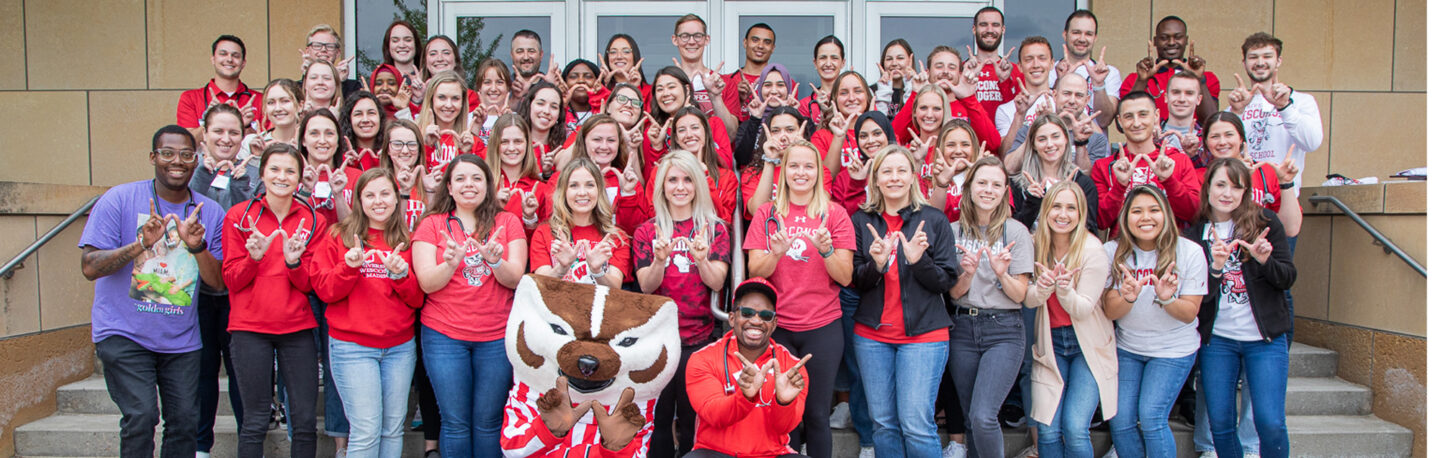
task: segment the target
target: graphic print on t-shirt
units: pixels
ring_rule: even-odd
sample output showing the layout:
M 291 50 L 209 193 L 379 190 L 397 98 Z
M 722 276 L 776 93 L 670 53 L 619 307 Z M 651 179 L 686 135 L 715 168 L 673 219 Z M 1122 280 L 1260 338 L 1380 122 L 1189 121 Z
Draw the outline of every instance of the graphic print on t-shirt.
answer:
M 462 274 L 469 286 L 478 287 L 483 286 L 487 277 L 492 276 L 492 271 L 480 251 L 481 245 L 478 243 L 465 243 L 466 252 L 463 262 L 464 265 Z
M 184 314 L 183 310 L 176 308 L 190 306 L 197 291 L 199 274 L 198 265 L 181 240 L 176 222 L 172 220 L 166 224 L 163 236 L 134 260 L 128 297 L 144 302 L 137 305 L 138 311 L 171 315 Z M 138 214 L 136 229 L 142 227 L 150 218 L 150 214 Z

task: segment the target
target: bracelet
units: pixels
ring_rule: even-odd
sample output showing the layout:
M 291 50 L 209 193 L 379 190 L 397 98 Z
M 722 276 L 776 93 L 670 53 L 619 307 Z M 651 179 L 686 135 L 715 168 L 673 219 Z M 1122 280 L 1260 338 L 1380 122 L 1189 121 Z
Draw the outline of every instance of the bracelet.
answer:
M 392 272 L 388 270 L 387 271 L 388 278 L 392 280 L 402 280 L 408 276 L 408 267 L 406 270 L 399 273 Z
M 1087 146 L 1090 140 L 1091 139 L 1087 138 L 1084 140 L 1080 140 L 1074 141 L 1072 142 L 1074 146 Z
M 1160 304 L 1162 308 L 1171 304 L 1178 300 L 1178 294 L 1177 294 L 1168 299 L 1162 300 L 1157 297 L 1156 301 Z
M 767 157 L 762 154 L 761 160 L 766 163 L 777 166 L 781 165 L 781 159 L 777 158 L 772 159 Z
M 819 255 L 823 258 L 829 258 L 835 251 L 835 247 L 834 249 L 833 244 L 828 251 L 820 252 Z
M 1282 107 L 1277 108 L 1277 112 L 1279 112 L 1283 111 L 1293 105 L 1293 96 L 1288 99 L 1286 104 Z
M 498 269 L 502 264 L 504 260 L 503 257 L 502 259 L 493 263 L 492 263 L 487 260 L 485 261 L 486 263 L 492 271 Z
M 194 255 L 199 254 L 205 251 L 208 247 L 208 240 L 203 240 L 202 238 L 202 243 L 197 247 L 192 248 L 187 246 L 187 250 L 190 254 Z
M 589 275 L 592 280 L 598 281 L 605 276 L 610 266 L 608 262 L 602 265 L 600 269 L 596 270 L 590 272 Z
M 1285 183 L 1282 183 L 1279 185 L 1279 189 L 1286 190 L 1291 189 L 1295 186 L 1295 182 L 1289 182 Z
M 538 222 L 538 215 L 533 216 L 529 217 L 525 217 L 524 218 L 522 214 L 522 221 L 525 226 L 530 227 L 535 226 Z
M 298 261 L 292 265 L 288 260 L 285 264 L 288 269 L 296 269 L 300 267 L 301 263 Z

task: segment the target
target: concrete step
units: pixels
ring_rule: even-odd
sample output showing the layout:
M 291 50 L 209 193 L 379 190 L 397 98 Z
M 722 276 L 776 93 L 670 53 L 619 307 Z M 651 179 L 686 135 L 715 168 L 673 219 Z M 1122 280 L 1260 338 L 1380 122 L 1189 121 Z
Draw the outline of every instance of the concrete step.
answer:
M 103 377 L 98 374 L 89 378 L 59 387 L 56 392 L 58 412 L 66 414 L 119 415 L 120 411 L 110 397 Z M 217 416 L 234 416 L 229 397 L 228 379 L 221 378 L 219 388 L 219 396 L 217 406 Z M 324 415 L 324 387 L 320 386 L 318 391 L 317 408 L 317 415 Z
M 15 456 L 30 457 L 56 457 L 60 456 L 85 457 L 118 456 L 120 451 L 119 430 L 120 415 L 58 414 L 15 428 Z M 233 417 L 217 417 L 215 428 L 215 443 L 212 449 L 212 458 L 231 458 L 236 456 L 238 437 L 236 423 Z M 273 458 L 288 457 L 290 444 L 284 425 L 267 432 L 264 455 Z M 404 457 L 424 457 L 423 433 L 409 431 L 408 423 L 406 428 Z M 335 440 L 322 434 L 317 441 L 317 456 L 335 456 Z M 162 423 L 155 436 L 156 454 L 160 451 Z M 317 421 L 317 427 L 323 427 L 323 418 Z
M 1304 415 L 1287 415 L 1287 428 L 1290 435 L 1291 455 L 1311 457 L 1343 456 L 1352 457 L 1411 457 L 1412 431 L 1371 415 L 1308 416 Z
M 1289 352 L 1289 377 L 1332 377 L 1336 375 L 1338 360 L 1338 353 L 1328 349 L 1297 343 L 1293 343 Z
M 1292 377 L 1287 382 L 1286 415 L 1367 415 L 1371 413 L 1371 389 L 1362 385 L 1354 384 L 1335 377 Z

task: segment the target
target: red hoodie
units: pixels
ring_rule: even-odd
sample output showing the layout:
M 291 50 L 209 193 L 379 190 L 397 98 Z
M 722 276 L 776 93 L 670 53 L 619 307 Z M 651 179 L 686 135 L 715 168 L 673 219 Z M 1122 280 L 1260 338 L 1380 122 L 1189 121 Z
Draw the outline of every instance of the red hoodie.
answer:
M 950 101 L 951 117 L 967 120 L 975 131 L 979 141 L 985 142 L 986 150 L 998 156 L 1003 157 L 1001 150 L 1002 138 L 994 124 L 993 117 L 988 116 L 984 108 L 974 95 L 963 99 Z M 897 139 L 897 144 L 908 145 L 911 139 L 909 130 L 912 122 L 913 111 L 916 94 L 912 94 L 893 120 L 893 126 Z
M 382 259 L 394 248 L 386 243 L 383 230 L 368 229 L 368 247 L 363 248 L 368 254 L 359 268 L 347 266 L 344 259 L 348 249 L 339 235 L 327 234 L 316 242 L 315 253 L 309 267 L 315 294 L 328 305 L 325 315 L 328 323 L 330 337 L 372 348 L 389 348 L 405 343 L 414 337 L 414 323 L 417 311 L 425 301 L 413 268 L 403 279 L 391 280 Z M 399 254 L 407 264 L 413 266 L 409 246 Z M 372 255 L 369 250 L 380 250 Z
M 1151 170 L 1151 166 L 1143 161 L 1132 173 L 1129 185 L 1120 184 L 1113 175 L 1111 168 L 1117 157 L 1133 159 L 1134 155 L 1128 151 L 1128 144 L 1118 153 L 1095 162 L 1091 174 L 1099 196 L 1099 227 L 1103 230 L 1109 230 L 1117 221 L 1126 195 L 1130 189 L 1142 184 L 1155 184 L 1163 189 L 1170 204 L 1177 223 L 1183 225 L 1193 220 L 1199 208 L 1200 185 L 1189 157 L 1179 149 L 1160 147 L 1148 155 L 1151 160 L 1158 159 L 1163 148 L 1164 153 L 1175 162 L 1175 169 L 1169 178 L 1163 181 L 1158 180 Z
M 801 421 L 808 390 L 804 390 L 788 405 L 779 404 L 774 399 L 776 373 L 765 374 L 765 379 L 756 400 L 748 400 L 726 370 L 726 359 L 730 373 L 738 373 L 743 366 L 741 360 L 730 353 L 738 351 L 738 344 L 732 331 L 726 333 L 720 340 L 712 343 L 693 354 L 688 362 L 685 377 L 687 393 L 696 412 L 695 449 L 706 449 L 742 458 L 755 457 L 773 457 L 797 452 L 788 446 L 790 433 Z M 772 358 L 780 360 L 777 372 L 787 371 L 799 361 L 786 348 L 771 341 L 770 346 L 753 364 L 763 365 Z M 809 387 L 808 371 L 802 367 L 800 371 Z M 726 386 L 733 388 L 732 393 L 726 393 Z
M 296 200 L 292 200 L 288 214 L 278 221 L 276 215 L 263 198 L 259 202 L 249 201 L 236 204 L 226 214 L 222 236 L 224 255 L 222 270 L 224 282 L 230 290 L 232 310 L 230 314 L 228 330 L 272 334 L 287 334 L 318 327 L 306 295 L 312 290 L 311 278 L 306 267 L 311 261 L 314 249 L 310 247 L 302 254 L 299 267 L 293 269 L 286 266 L 282 248 L 284 241 L 290 237 L 303 236 L 314 238 L 328 228 L 329 222 L 322 214 L 314 212 Z M 286 239 L 277 235 L 260 261 L 252 260 L 245 245 L 250 233 L 242 233 L 241 226 L 264 235 L 284 228 Z

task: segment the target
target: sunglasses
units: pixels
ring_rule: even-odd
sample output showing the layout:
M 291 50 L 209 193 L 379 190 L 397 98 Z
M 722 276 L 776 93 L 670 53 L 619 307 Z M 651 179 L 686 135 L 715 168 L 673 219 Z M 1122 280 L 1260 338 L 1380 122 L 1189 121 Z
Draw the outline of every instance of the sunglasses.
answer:
M 771 310 L 762 310 L 758 311 L 752 308 L 746 307 L 739 308 L 740 316 L 745 319 L 750 319 L 758 314 L 761 320 L 767 322 L 775 321 L 775 312 Z

